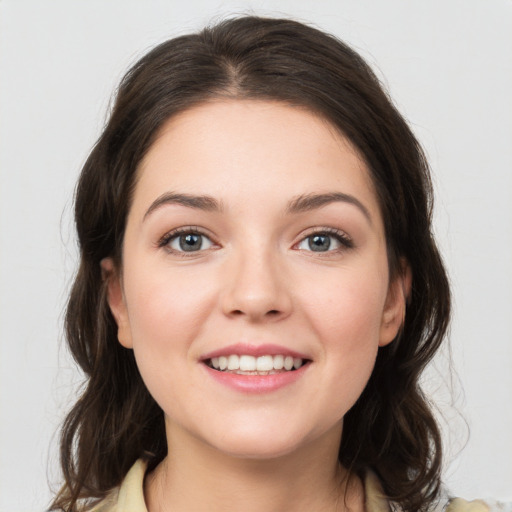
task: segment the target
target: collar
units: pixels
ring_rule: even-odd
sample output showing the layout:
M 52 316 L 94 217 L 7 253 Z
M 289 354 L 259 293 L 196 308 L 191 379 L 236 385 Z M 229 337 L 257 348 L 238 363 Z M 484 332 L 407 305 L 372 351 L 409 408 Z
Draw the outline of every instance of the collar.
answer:
M 145 503 L 143 485 L 147 464 L 144 460 L 138 459 L 127 473 L 120 487 L 111 493 L 97 505 L 93 508 L 91 512 L 148 512 Z M 364 480 L 364 484 L 367 512 L 389 512 L 391 509 L 388 501 L 385 496 L 380 483 L 376 475 L 372 472 L 368 471 Z
M 90 512 L 148 512 L 145 502 L 143 485 L 147 464 L 144 460 L 138 459 L 126 475 L 120 487 L 111 492 L 108 496 L 94 507 Z M 391 512 L 391 506 L 383 491 L 381 484 L 375 473 L 369 470 L 365 476 L 364 481 L 366 512 Z M 439 509 L 448 512 L 483 512 L 496 511 L 512 512 L 512 505 L 502 505 L 495 507 L 479 500 L 469 502 L 459 498 L 451 500 L 447 509 L 446 504 L 441 504 Z

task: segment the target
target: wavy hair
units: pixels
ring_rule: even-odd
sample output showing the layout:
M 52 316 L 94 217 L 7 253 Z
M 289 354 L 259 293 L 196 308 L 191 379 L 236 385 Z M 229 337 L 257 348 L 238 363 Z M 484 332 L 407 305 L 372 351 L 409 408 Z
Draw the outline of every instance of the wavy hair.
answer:
M 69 413 L 62 428 L 60 455 L 65 484 L 50 506 L 52 510 L 75 511 L 82 504 L 105 496 L 109 490 L 119 485 L 132 464 L 140 457 L 148 457 L 151 470 L 167 455 L 163 413 L 143 384 L 132 352 L 118 344 L 116 323 L 109 310 L 99 262 L 109 256 L 120 266 L 124 231 L 139 165 L 163 123 L 176 114 L 210 99 L 221 98 L 274 100 L 307 109 L 325 118 L 355 145 L 368 165 L 384 220 L 391 277 L 402 272 L 401 261 L 407 260 L 414 276 L 404 324 L 395 341 L 379 350 L 374 370 L 362 395 L 345 417 L 339 459 L 351 471 L 360 475 L 369 467 L 379 475 L 387 496 L 406 511 L 429 511 L 440 491 L 441 443 L 439 431 L 428 402 L 419 385 L 419 376 L 436 351 L 446 334 L 450 312 L 450 293 L 446 273 L 432 234 L 432 189 L 428 165 L 419 143 L 366 62 L 348 46 L 336 38 L 310 26 L 286 19 L 251 17 L 227 19 L 196 34 L 177 37 L 155 47 L 129 70 L 120 84 L 108 122 L 84 166 L 76 189 L 75 218 L 81 258 L 67 306 L 65 325 L 68 347 L 87 378 L 83 393 Z

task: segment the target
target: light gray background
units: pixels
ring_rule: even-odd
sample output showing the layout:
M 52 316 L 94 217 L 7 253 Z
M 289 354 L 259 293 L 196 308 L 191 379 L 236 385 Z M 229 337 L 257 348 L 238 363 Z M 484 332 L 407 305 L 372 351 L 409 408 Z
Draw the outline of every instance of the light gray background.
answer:
M 111 92 L 127 67 L 153 45 L 171 36 L 192 31 L 228 13 L 251 11 L 261 14 L 285 14 L 314 23 L 351 43 L 372 63 L 430 155 L 437 195 L 436 229 L 453 284 L 455 311 L 451 337 L 456 377 L 449 371 L 446 350 L 424 380 L 440 406 L 448 447 L 446 482 L 455 493 L 468 498 L 492 496 L 512 500 L 512 4 L 511 0 L 334 0 L 330 1 L 296 0 L 239 2 L 175 1 L 48 1 L 0 0 L 0 473 L 0 511 L 42 511 L 50 498 L 46 482 L 58 483 L 56 431 L 80 380 L 62 345 L 61 315 L 76 259 L 71 217 L 71 199 L 77 174 L 104 121 Z M 466 446 L 465 426 L 459 412 L 467 419 L 471 433 Z

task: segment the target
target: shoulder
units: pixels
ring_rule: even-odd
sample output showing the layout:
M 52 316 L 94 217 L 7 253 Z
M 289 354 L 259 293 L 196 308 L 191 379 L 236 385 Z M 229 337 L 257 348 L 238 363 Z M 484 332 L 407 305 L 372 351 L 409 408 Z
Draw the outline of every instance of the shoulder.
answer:
M 467 501 L 460 498 L 443 498 L 433 512 L 512 512 L 512 504 L 505 504 L 490 500 L 485 501 L 481 500 Z M 378 478 L 372 471 L 368 471 L 365 476 L 365 486 L 366 508 L 366 512 L 390 512 L 397 509 L 391 505 L 390 501 L 386 497 Z
M 461 498 L 455 498 L 450 500 L 445 512 L 512 512 L 512 503 L 507 504 L 498 502 L 493 500 L 481 500 L 467 501 Z
M 147 465 L 145 461 L 139 459 L 128 472 L 120 487 L 115 489 L 100 502 L 93 507 L 89 512 L 148 512 L 145 503 L 143 485 Z M 477 500 L 469 501 L 459 498 L 441 500 L 434 512 L 512 512 L 512 504 L 503 504 L 498 502 Z M 390 502 L 386 497 L 378 477 L 371 471 L 367 471 L 364 481 L 366 504 L 366 512 L 390 512 L 397 509 L 391 506 Z
M 147 463 L 139 458 L 126 475 L 120 487 L 114 489 L 102 500 L 91 508 L 89 512 L 148 512 L 145 503 L 143 486 Z

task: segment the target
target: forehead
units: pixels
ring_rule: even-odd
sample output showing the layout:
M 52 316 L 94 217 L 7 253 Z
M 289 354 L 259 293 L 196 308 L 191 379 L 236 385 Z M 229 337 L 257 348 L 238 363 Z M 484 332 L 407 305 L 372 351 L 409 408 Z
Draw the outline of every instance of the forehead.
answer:
M 139 167 L 134 201 L 147 203 L 163 192 L 172 190 L 187 193 L 212 195 L 219 198 L 244 201 L 258 197 L 267 201 L 309 193 L 321 193 L 337 191 L 358 196 L 376 215 L 380 215 L 372 182 L 367 166 L 353 145 L 330 122 L 308 110 L 274 101 L 250 100 L 218 100 L 193 107 L 171 118 L 164 124 Z

